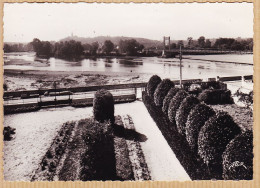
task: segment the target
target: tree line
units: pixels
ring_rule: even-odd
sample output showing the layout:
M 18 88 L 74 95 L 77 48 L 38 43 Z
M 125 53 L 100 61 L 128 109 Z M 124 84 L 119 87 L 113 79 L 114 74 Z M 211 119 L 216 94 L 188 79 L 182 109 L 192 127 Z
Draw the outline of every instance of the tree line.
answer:
M 63 42 L 58 42 L 42 41 L 36 38 L 33 41 L 27 44 L 4 44 L 4 52 L 18 52 L 35 51 L 38 57 L 47 57 L 45 58 L 54 57 L 68 59 L 78 59 L 90 56 L 115 55 L 127 55 L 131 56 L 142 55 L 145 48 L 145 46 L 134 39 L 120 40 L 118 44 L 114 44 L 111 40 L 107 40 L 102 43 L 94 42 L 90 44 L 83 44 L 80 42 L 73 40 Z M 214 40 L 206 39 L 203 35 L 196 40 L 189 36 L 186 41 L 182 40 L 170 44 L 170 49 L 179 49 L 181 45 L 183 48 L 192 49 L 207 49 L 220 50 L 243 51 L 253 51 L 253 38 L 245 39 L 223 38 L 219 38 L 213 41 Z M 145 49 L 152 50 L 158 49 L 162 50 L 164 45 L 160 44 L 162 45 L 151 47 Z M 166 44 L 166 48 L 169 48 L 169 43 L 168 46 Z
M 214 45 L 213 42 L 213 41 L 209 39 L 207 39 L 203 36 L 202 36 L 195 40 L 191 37 L 189 37 L 188 36 L 187 41 L 181 40 L 177 41 L 177 43 L 171 43 L 170 45 L 170 49 L 179 49 L 181 45 L 183 48 L 192 49 L 208 49 L 221 50 L 240 51 L 252 51 L 253 49 L 253 40 L 252 38 L 246 39 L 223 38 L 219 38 L 214 41 Z M 166 44 L 166 48 L 169 48 L 169 44 L 168 47 Z
M 115 45 L 114 43 L 109 40 L 107 40 L 103 43 L 94 42 L 90 44 L 83 44 L 74 40 L 69 41 L 52 43 L 48 41 L 40 41 L 39 39 L 35 38 L 31 43 L 35 52 L 38 57 L 55 57 L 67 59 L 78 59 L 82 57 L 99 55 L 117 55 L 121 54 L 128 55 L 136 55 L 144 49 L 144 46 L 136 41 L 135 39 L 125 40 L 120 40 L 119 44 Z

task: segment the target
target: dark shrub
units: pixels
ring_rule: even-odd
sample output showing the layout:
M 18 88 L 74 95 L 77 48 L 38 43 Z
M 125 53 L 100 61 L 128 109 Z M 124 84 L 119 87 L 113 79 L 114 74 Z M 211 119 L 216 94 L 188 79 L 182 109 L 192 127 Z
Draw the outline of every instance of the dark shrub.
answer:
M 171 88 L 166 96 L 163 101 L 163 105 L 162 110 L 165 114 L 168 114 L 168 110 L 171 99 L 175 96 L 180 89 L 178 88 Z
M 7 83 L 4 83 L 3 86 L 4 91 L 7 91 L 8 90 L 8 86 Z
M 175 120 L 176 112 L 178 109 L 180 105 L 184 98 L 186 98 L 187 95 L 188 97 L 188 93 L 186 91 L 182 90 L 178 91 L 176 95 L 171 99 L 168 110 L 168 117 L 170 121 L 170 122 L 175 123 Z
M 163 101 L 169 90 L 173 87 L 174 87 L 174 83 L 168 79 L 164 79 L 157 87 L 154 93 L 154 101 L 156 105 L 157 106 L 162 107 L 163 105 Z
M 186 139 L 189 144 L 194 151 L 197 151 L 197 145 L 198 135 L 201 128 L 209 118 L 215 114 L 214 110 L 210 107 L 204 104 L 197 104 L 190 112 L 187 119 L 186 126 L 186 132 L 185 130 L 186 135 Z
M 103 122 L 106 120 L 110 120 L 112 124 L 113 122 L 114 124 L 114 102 L 113 95 L 108 91 L 103 89 L 98 91 L 95 94 L 93 102 L 93 111 L 95 120 L 100 121 L 98 122 Z
M 206 103 L 207 104 L 232 104 L 234 103 L 231 94 L 230 90 L 214 89 L 206 89 L 208 90 L 204 90 L 199 96 L 199 100 Z
M 4 126 L 3 133 L 4 137 L 4 141 L 8 141 L 12 140 L 13 136 L 11 136 L 15 134 L 15 131 L 16 129 L 9 126 L 5 127 Z
M 201 129 L 199 133 L 198 140 L 198 153 L 200 156 L 208 166 L 212 177 L 219 179 L 222 175 L 222 155 L 227 145 L 236 135 L 240 133 L 240 129 L 237 124 L 233 121 L 233 119 L 228 113 L 224 112 L 218 112 L 218 113 L 210 118 Z
M 223 178 L 227 180 L 252 180 L 253 176 L 253 135 L 252 131 L 247 131 L 237 136 L 228 144 L 224 153 L 223 154 Z
M 111 127 L 109 122 L 105 121 L 102 123 L 94 121 L 90 119 L 86 119 L 88 120 L 83 120 L 78 123 L 83 123 L 86 130 L 85 134 L 83 135 L 83 139 L 86 145 L 87 149 L 85 153 L 82 157 L 81 162 L 82 168 L 80 174 L 80 179 L 84 181 L 95 180 L 115 180 L 115 176 L 116 172 L 115 167 L 114 139 L 112 127 Z
M 152 97 L 152 98 L 154 97 L 154 93 L 157 87 L 161 81 L 162 81 L 160 77 L 156 75 L 153 75 L 149 80 L 147 84 L 147 92 L 148 96 Z
M 188 116 L 191 110 L 195 105 L 199 103 L 199 101 L 196 97 L 192 96 L 187 96 L 181 103 L 179 109 L 177 110 L 175 119 L 176 121 L 177 129 L 179 133 L 185 136 L 186 123 L 187 119 Z

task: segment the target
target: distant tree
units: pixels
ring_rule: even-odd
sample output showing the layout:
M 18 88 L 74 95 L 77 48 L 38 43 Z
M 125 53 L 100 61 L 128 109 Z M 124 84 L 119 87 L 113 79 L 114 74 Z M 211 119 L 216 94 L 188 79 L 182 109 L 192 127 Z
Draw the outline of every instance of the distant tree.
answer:
M 211 42 L 208 38 L 205 43 L 205 48 L 211 48 Z
M 184 45 L 183 40 L 179 40 L 177 44 L 177 48 L 179 49 L 180 47 L 181 45 L 183 49 Z
M 83 47 L 81 44 L 81 42 L 77 42 L 73 40 L 68 41 L 63 42 L 55 43 L 54 50 L 55 51 L 54 53 L 55 57 L 63 58 L 68 59 L 76 59 L 80 58 L 81 55 L 83 55 L 84 48 Z
M 138 51 L 140 51 L 144 49 L 144 46 L 136 41 L 135 39 L 132 39 L 128 40 L 120 40 L 119 45 L 119 49 L 121 53 L 126 53 L 128 55 L 136 55 Z
M 172 43 L 171 45 L 171 49 L 176 49 L 177 47 L 176 43 Z
M 191 48 L 193 43 L 193 38 L 192 37 L 188 37 L 187 39 L 188 43 L 188 47 Z
M 102 46 L 103 51 L 107 54 L 110 54 L 114 49 L 114 45 L 110 40 L 106 40 L 104 43 L 103 48 Z
M 231 49 L 231 45 L 235 42 L 235 39 L 231 38 L 221 38 L 217 39 L 214 45 L 213 44 L 214 48 L 217 48 L 223 50 Z
M 7 53 L 12 51 L 11 48 L 11 46 L 7 44 L 4 44 L 4 52 Z
M 198 44 L 200 48 L 204 48 L 205 46 L 205 38 L 206 37 L 202 36 L 200 38 L 199 36 L 198 43 Z
M 98 54 L 97 53 L 97 51 L 99 47 L 99 43 L 98 42 L 94 42 L 90 45 L 92 46 L 91 50 L 91 54 L 94 55 Z
M 49 57 L 52 55 L 52 46 L 50 42 L 48 41 L 40 41 L 39 39 L 35 38 L 31 43 L 31 44 L 33 47 L 34 51 L 35 51 L 37 56 L 43 56 L 48 58 Z

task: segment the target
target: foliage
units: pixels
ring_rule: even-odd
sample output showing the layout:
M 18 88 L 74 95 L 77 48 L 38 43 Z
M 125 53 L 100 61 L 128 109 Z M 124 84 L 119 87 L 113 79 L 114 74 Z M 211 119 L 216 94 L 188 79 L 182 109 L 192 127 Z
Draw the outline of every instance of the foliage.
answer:
M 96 55 L 97 53 L 97 51 L 99 47 L 99 43 L 97 42 L 93 42 L 91 45 L 91 55 Z
M 8 86 L 7 83 L 4 83 L 3 86 L 4 91 L 7 91 L 8 90 Z
M 13 138 L 12 135 L 16 133 L 15 132 L 16 129 L 9 126 L 5 127 L 4 128 L 3 133 L 4 137 L 4 141 L 9 141 Z
M 171 99 L 173 98 L 180 89 L 178 88 L 173 87 L 173 88 L 170 89 L 163 101 L 163 105 L 162 110 L 165 114 L 168 114 L 168 110 Z
M 106 40 L 104 43 L 103 47 L 102 47 L 104 52 L 107 54 L 110 54 L 114 49 L 114 45 L 110 40 Z
M 98 122 L 103 122 L 106 120 L 110 120 L 113 125 L 115 119 L 114 116 L 114 102 L 113 95 L 108 91 L 103 89 L 96 91 L 93 101 L 93 112 L 95 120 L 100 121 Z
M 25 52 L 32 51 L 33 49 L 31 44 L 29 43 L 30 44 L 25 44 L 21 43 L 13 44 L 5 43 L 4 46 L 4 51 L 5 53 L 14 52 Z
M 186 97 L 187 95 L 188 97 L 188 93 L 186 91 L 182 90 L 181 90 L 177 92 L 175 96 L 171 99 L 168 110 L 168 117 L 171 123 L 175 123 L 175 120 L 176 112 L 178 109 L 181 103 Z
M 144 48 L 145 47 L 134 39 L 130 39 L 128 40 L 120 40 L 119 45 L 119 49 L 121 53 L 126 53 L 128 55 L 137 55 L 137 52 L 143 50 Z
M 205 46 L 205 38 L 206 37 L 202 36 L 200 37 L 199 37 L 198 41 L 198 45 L 200 48 L 204 48 Z
M 55 43 L 54 52 L 55 57 L 63 58 L 68 59 L 78 59 L 83 53 L 84 49 L 80 42 L 77 42 L 73 40 L 69 41 L 67 41 L 63 42 Z
M 223 154 L 223 178 L 226 180 L 252 180 L 253 176 L 253 132 L 251 131 L 247 131 L 237 136 L 228 144 L 224 153 Z
M 198 139 L 198 135 L 201 128 L 209 118 L 215 114 L 214 110 L 210 107 L 204 104 L 197 104 L 190 112 L 187 119 L 186 125 L 186 129 L 185 131 L 186 135 L 186 139 L 192 149 L 196 152 L 197 152 L 197 147 L 198 147 L 197 143 Z
M 238 97 L 238 100 L 244 103 L 246 103 L 244 104 L 248 107 L 252 105 L 253 103 L 253 91 L 251 91 L 247 94 L 242 92 L 239 90 L 238 90 L 233 94 Z
M 200 93 L 200 95 L 198 97 L 201 102 L 205 102 L 207 104 L 233 104 L 234 102 L 232 97 L 231 94 L 230 90 L 216 89 L 207 89 Z
M 199 100 L 195 97 L 191 96 L 187 96 L 181 103 L 179 109 L 177 110 L 176 117 L 175 116 L 176 121 L 177 129 L 179 133 L 185 136 L 186 123 L 187 119 L 188 116 L 191 110 L 195 105 L 199 103 Z
M 251 38 L 243 40 L 240 39 L 240 40 L 232 38 L 218 38 L 213 46 L 216 48 L 224 50 L 230 50 L 241 51 L 248 50 L 252 51 L 253 47 L 253 39 Z
M 218 113 L 210 118 L 201 129 L 199 133 L 198 140 L 198 153 L 200 156 L 208 166 L 209 170 L 213 177 L 217 178 L 217 179 L 221 178 L 222 172 L 222 155 L 227 145 L 234 137 L 240 133 L 240 129 L 237 124 L 233 121 L 233 119 L 228 113 L 224 112 L 218 112 Z
M 170 80 L 169 79 L 165 79 L 160 82 L 160 83 L 157 87 L 154 93 L 154 101 L 157 106 L 162 107 L 163 105 L 163 101 L 169 90 L 173 87 L 174 87 L 174 83 Z
M 113 138 L 113 132 L 109 122 L 105 121 L 102 123 L 94 121 L 90 119 L 85 120 L 81 120 L 78 124 L 83 124 L 86 130 L 86 134 L 83 135 L 83 139 L 87 147 L 86 153 L 82 156 L 82 162 L 81 160 L 82 168 L 80 174 L 80 179 L 84 181 L 93 180 L 115 180 L 116 173 L 115 164 L 115 158 Z
M 153 75 L 149 80 L 147 84 L 147 93 L 150 97 L 154 98 L 154 93 L 157 87 L 161 81 L 161 78 L 159 76 L 155 75 Z
M 33 46 L 34 51 L 35 51 L 37 56 L 43 57 L 47 57 L 47 58 L 51 57 L 52 53 L 52 46 L 50 42 L 48 41 L 40 41 L 39 39 L 35 38 L 34 38 L 32 42 L 31 43 L 32 47 Z

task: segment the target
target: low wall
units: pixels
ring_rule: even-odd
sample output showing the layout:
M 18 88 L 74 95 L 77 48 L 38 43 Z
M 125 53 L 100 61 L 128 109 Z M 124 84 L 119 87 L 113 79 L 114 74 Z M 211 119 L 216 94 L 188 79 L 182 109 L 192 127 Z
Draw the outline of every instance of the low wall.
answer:
M 118 89 L 139 88 L 146 87 L 146 84 L 148 83 L 128 83 L 130 84 L 125 84 L 109 85 L 93 86 L 83 87 L 65 88 L 50 89 L 31 90 L 22 91 L 6 92 L 4 94 L 4 98 L 13 97 L 21 97 L 21 95 L 27 95 L 28 97 L 31 95 L 40 94 L 38 95 L 43 95 L 45 92 L 52 93 L 56 92 L 58 96 L 58 92 L 70 92 L 74 93 L 79 92 L 83 92 L 96 91 L 102 89 L 113 90 Z

